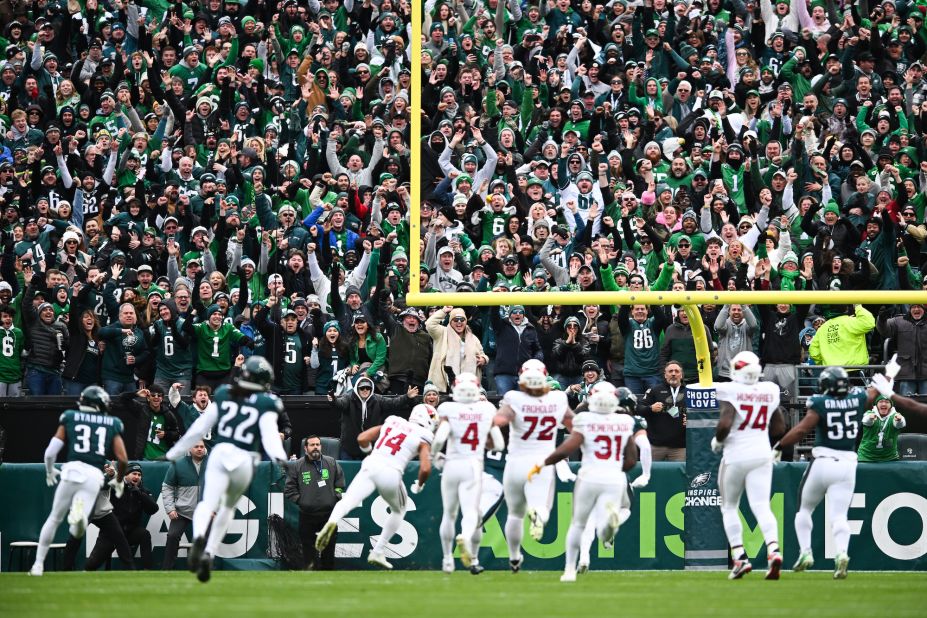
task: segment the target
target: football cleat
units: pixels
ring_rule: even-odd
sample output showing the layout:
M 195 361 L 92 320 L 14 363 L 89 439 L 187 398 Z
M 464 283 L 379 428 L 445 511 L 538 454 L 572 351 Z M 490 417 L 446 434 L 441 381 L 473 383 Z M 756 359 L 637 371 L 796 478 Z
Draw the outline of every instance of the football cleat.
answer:
M 577 568 L 577 574 L 582 575 L 587 573 L 589 569 L 589 563 L 587 562 L 580 561 Z
M 337 523 L 329 520 L 323 527 L 317 535 L 315 546 L 316 550 L 321 553 L 328 545 L 337 529 Z
M 850 557 L 845 553 L 839 553 L 835 559 L 835 564 L 834 579 L 845 579 L 847 576 L 847 570 Z
M 482 573 L 485 569 L 481 565 L 477 564 L 472 564 L 469 568 L 471 574 L 474 575 L 478 575 Z
M 603 547 L 609 550 L 613 548 L 616 535 L 622 522 L 620 509 L 614 504 L 610 502 L 605 505 L 607 516 L 607 525 L 606 536 L 602 539 Z
M 29 576 L 39 577 L 43 576 L 44 570 L 44 565 L 36 561 L 31 568 L 29 572 Z
M 567 568 L 561 576 L 559 581 L 568 583 L 571 582 L 575 582 L 577 578 L 577 571 L 571 568 Z
M 86 528 L 86 521 L 84 517 L 84 506 L 82 497 L 76 497 L 67 516 L 67 521 L 70 527 L 69 531 L 71 535 L 78 539 L 83 538 Z
M 516 559 L 509 560 L 510 564 L 510 568 L 513 573 L 518 573 L 520 570 L 523 562 L 523 558 L 524 557 L 520 556 Z
M 781 568 L 783 562 L 783 558 L 781 554 L 776 552 L 769 558 L 768 565 L 768 569 L 764 579 L 771 580 L 779 580 Z
M 457 535 L 456 540 L 456 545 L 459 552 L 459 556 L 462 564 L 465 568 L 470 568 L 473 563 L 473 556 L 471 555 L 464 538 L 463 535 Z
M 383 553 L 379 552 L 371 551 L 368 556 L 368 563 L 370 564 L 379 566 L 388 570 L 390 570 L 393 568 L 392 564 L 387 561 Z
M 536 541 L 540 541 L 543 536 L 544 531 L 545 521 L 537 510 L 532 508 L 527 510 L 526 516 L 529 521 L 529 535 Z
M 212 557 L 207 553 L 202 553 L 197 569 L 197 578 L 200 582 L 205 583 L 209 581 L 211 575 Z
M 811 568 L 814 564 L 813 555 L 809 549 L 808 551 L 802 551 L 798 559 L 792 568 L 793 572 L 801 572 Z
M 752 571 L 752 566 L 748 559 L 742 560 L 735 560 L 733 568 L 728 578 L 732 580 L 741 578 Z
M 199 568 L 199 564 L 203 558 L 206 541 L 206 537 L 196 537 L 191 545 L 191 548 L 188 554 L 187 561 L 189 571 L 193 573 L 197 572 Z
M 455 569 L 454 560 L 452 556 L 445 556 L 442 561 L 442 571 L 445 573 L 453 573 Z

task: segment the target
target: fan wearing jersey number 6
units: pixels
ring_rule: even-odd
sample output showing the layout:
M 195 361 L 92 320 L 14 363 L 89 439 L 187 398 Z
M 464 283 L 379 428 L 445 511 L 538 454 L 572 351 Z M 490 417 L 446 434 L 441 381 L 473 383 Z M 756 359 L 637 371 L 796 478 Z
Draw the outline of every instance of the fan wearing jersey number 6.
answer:
M 572 423 L 572 412 L 569 407 L 566 394 L 561 391 L 551 391 L 547 379 L 547 369 L 541 361 L 531 359 L 523 363 L 519 376 L 519 390 L 508 391 L 503 397 L 499 411 L 494 420 L 494 424 L 511 426 L 507 460 L 503 476 L 504 495 L 508 511 L 505 530 L 512 572 L 519 572 L 522 562 L 521 543 L 524 532 L 524 518 L 529 518 L 529 532 L 534 540 L 540 540 L 551 509 L 554 495 L 554 470 L 547 467 L 532 479 L 528 478 L 533 464 L 553 452 L 556 446 L 557 429 L 564 423 L 568 430 Z
M 478 560 L 478 551 L 482 534 L 480 503 L 482 493 L 483 467 L 487 435 L 491 435 L 495 450 L 502 450 L 504 442 L 500 428 L 492 425 L 496 410 L 495 405 L 481 399 L 480 385 L 476 376 L 470 372 L 458 375 L 452 388 L 453 401 L 441 404 L 437 410 L 439 423 L 432 446 L 432 455 L 437 456 L 446 441 L 447 453 L 441 476 L 441 488 L 443 511 L 439 532 L 443 553 L 442 570 L 447 573 L 454 572 L 453 548 L 455 527 L 458 511 L 462 511 L 461 534 L 455 537 L 462 565 L 476 575 L 484 571 Z
M 432 405 L 418 404 L 412 410 L 408 420 L 395 416 L 388 416 L 382 424 L 365 430 L 357 437 L 360 450 L 371 454 L 364 459 L 360 470 L 341 499 L 335 506 L 328 520 L 316 537 L 316 549 L 321 553 L 328 546 L 340 520 L 376 490 L 390 508 L 390 514 L 375 545 L 368 556 L 368 563 L 388 569 L 393 568 L 385 556 L 385 547 L 402 523 L 407 507 L 408 498 L 403 482 L 403 474 L 409 462 L 417 455 L 419 459 L 419 477 L 409 488 L 414 495 L 421 491 L 430 474 L 430 447 L 433 440 L 437 414 Z
M 782 560 L 778 542 L 778 525 L 770 507 L 773 459 L 769 450 L 771 433 L 775 440 L 785 433 L 785 423 L 779 408 L 780 390 L 777 384 L 767 381 L 759 381 L 762 371 L 760 360 L 752 351 L 741 351 L 730 360 L 730 375 L 732 382 L 715 384 L 717 398 L 720 403 L 720 417 L 712 443 L 712 450 L 717 453 L 724 451 L 719 473 L 719 488 L 722 500 L 721 512 L 734 563 L 729 579 L 738 579 L 751 572 L 752 568 L 743 546 L 743 532 L 738 508 L 745 489 L 750 507 L 763 533 L 767 546 L 768 567 L 766 579 L 779 579 Z
M 635 432 L 635 421 L 630 415 L 619 413 L 619 401 L 613 385 L 607 382 L 600 382 L 593 387 L 588 398 L 588 411 L 577 414 L 573 420 L 571 436 L 540 463 L 536 463 L 529 472 L 529 479 L 566 457 L 578 448 L 582 448 L 582 464 L 574 488 L 573 515 L 566 542 L 566 562 L 561 582 L 575 582 L 577 575 L 577 560 L 580 554 L 583 532 L 590 517 L 594 515 L 598 535 L 606 548 L 611 548 L 620 525 L 621 505 L 627 490 L 626 472 L 637 463 L 637 449 L 632 438 Z

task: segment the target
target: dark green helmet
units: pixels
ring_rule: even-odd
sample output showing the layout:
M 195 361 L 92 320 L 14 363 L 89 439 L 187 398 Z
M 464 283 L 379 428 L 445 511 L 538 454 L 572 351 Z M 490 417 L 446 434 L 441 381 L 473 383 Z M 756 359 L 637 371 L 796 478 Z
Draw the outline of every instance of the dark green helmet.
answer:
M 636 409 L 637 403 L 637 397 L 628 387 L 620 387 L 616 389 L 615 394 L 618 400 L 619 406 L 625 410 L 628 414 L 633 414 Z
M 832 366 L 824 369 L 819 376 L 819 388 L 822 394 L 824 394 L 841 398 L 847 396 L 849 389 L 849 376 L 844 368 L 837 366 Z
M 94 409 L 105 414 L 109 411 L 110 401 L 110 396 L 101 386 L 92 385 L 83 389 L 78 402 L 79 406 Z
M 273 367 L 264 357 L 255 355 L 250 357 L 245 361 L 235 382 L 236 386 L 242 390 L 255 391 L 266 391 L 270 389 L 274 379 L 274 374 Z

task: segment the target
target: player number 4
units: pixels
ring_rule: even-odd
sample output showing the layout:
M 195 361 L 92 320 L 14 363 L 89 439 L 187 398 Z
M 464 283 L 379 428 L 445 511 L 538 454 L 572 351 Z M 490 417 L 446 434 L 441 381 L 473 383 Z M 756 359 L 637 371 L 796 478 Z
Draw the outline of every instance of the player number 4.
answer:
M 479 441 L 478 427 L 477 423 L 470 423 L 460 439 L 460 443 L 469 445 L 473 451 L 478 450 L 480 439 Z

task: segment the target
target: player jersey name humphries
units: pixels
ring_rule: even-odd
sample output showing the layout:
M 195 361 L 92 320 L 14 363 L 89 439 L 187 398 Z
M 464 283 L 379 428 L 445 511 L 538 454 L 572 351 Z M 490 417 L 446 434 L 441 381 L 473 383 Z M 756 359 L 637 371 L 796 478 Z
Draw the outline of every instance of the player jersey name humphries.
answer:
M 82 412 L 76 412 L 73 416 L 73 421 L 80 423 L 92 423 L 110 426 L 114 426 L 115 422 L 118 418 L 112 416 L 86 413 Z
M 777 400 L 772 394 L 760 392 L 741 392 L 737 392 L 736 399 L 739 402 L 746 402 L 765 403 L 767 404 L 772 403 Z

